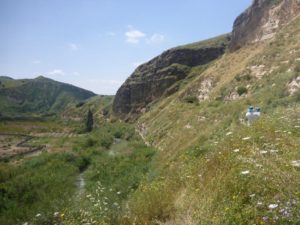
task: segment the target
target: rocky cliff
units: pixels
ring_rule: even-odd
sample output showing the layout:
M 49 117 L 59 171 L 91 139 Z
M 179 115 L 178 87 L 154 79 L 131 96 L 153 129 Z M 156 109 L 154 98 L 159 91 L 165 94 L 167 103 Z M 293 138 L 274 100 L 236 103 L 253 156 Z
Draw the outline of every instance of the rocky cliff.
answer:
M 235 20 L 233 28 L 232 36 L 232 40 L 230 46 L 230 50 L 233 51 L 238 49 L 244 46 L 244 45 L 269 39 L 271 39 L 275 35 L 278 30 L 288 23 L 300 13 L 300 0 L 255 0 L 252 5 Z
M 114 113 L 119 117 L 125 119 L 133 119 L 142 112 L 145 111 L 147 106 L 161 97 L 171 94 L 176 91 L 178 87 L 174 86 L 177 82 L 186 78 L 193 67 L 206 64 L 224 54 L 230 39 L 230 35 L 225 35 L 213 39 L 171 49 L 166 51 L 159 56 L 138 67 L 130 77 L 126 81 L 117 92 L 113 106 Z
M 161 55 L 138 67 L 117 92 L 113 107 L 114 114 L 123 119 L 134 118 L 146 110 L 147 106 L 161 97 L 173 93 L 178 90 L 178 82 L 186 78 L 193 67 L 206 64 L 217 58 L 224 53 L 228 45 L 230 50 L 234 51 L 248 44 L 259 42 L 273 38 L 278 31 L 292 21 L 300 12 L 300 0 L 254 0 L 251 6 L 235 20 L 233 28 L 232 37 L 224 36 L 214 39 L 172 49 L 165 52 Z M 203 95 L 201 91 L 200 98 L 206 98 L 206 94 Z M 207 86 L 212 86 L 210 80 Z

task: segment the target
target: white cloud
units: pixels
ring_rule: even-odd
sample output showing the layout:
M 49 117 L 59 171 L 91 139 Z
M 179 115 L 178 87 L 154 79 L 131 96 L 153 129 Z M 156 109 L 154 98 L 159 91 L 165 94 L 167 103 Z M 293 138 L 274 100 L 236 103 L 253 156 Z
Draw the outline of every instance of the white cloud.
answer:
M 165 40 L 165 36 L 161 34 L 157 33 L 154 34 L 149 38 L 146 39 L 146 43 L 149 44 L 158 44 L 164 41 Z
M 47 76 L 55 76 L 53 77 L 60 76 L 64 76 L 65 74 L 66 73 L 62 70 L 60 69 L 54 69 L 54 70 L 47 73 L 46 72 Z
M 73 43 L 68 43 L 68 48 L 73 51 L 77 51 L 79 48 L 77 44 Z
M 141 31 L 138 30 L 133 28 L 132 26 L 128 26 L 129 29 L 130 30 L 125 33 L 126 38 L 126 42 L 129 43 L 134 44 L 138 44 L 142 38 L 146 37 L 146 34 Z

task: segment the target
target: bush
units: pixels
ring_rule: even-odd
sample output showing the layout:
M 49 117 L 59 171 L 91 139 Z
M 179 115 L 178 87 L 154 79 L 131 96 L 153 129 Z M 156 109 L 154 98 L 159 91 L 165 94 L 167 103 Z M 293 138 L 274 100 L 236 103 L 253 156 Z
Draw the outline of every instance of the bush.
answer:
M 76 104 L 76 108 L 78 108 L 82 107 L 85 103 L 84 102 L 80 102 Z
M 96 145 L 97 141 L 92 138 L 88 138 L 85 143 L 85 147 L 92 147 Z
M 199 103 L 199 101 L 197 97 L 195 96 L 187 96 L 183 98 L 183 101 L 187 103 L 195 104 Z
M 248 91 L 246 87 L 241 86 L 237 88 L 237 92 L 239 95 L 240 96 L 247 93 Z
M 113 137 L 109 135 L 104 135 L 101 137 L 100 144 L 101 146 L 106 148 L 107 149 L 111 148 L 110 147 L 113 143 Z
M 300 73 L 300 62 L 298 62 L 295 67 L 295 71 L 296 73 Z

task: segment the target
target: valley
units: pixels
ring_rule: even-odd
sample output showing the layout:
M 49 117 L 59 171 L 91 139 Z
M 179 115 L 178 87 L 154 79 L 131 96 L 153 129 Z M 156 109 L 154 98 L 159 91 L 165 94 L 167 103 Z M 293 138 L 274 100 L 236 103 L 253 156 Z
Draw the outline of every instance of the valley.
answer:
M 114 95 L 97 95 L 89 91 L 43 77 L 19 80 L 0 76 L 0 180 L 0 224 L 43 225 L 92 225 L 257 225 L 300 225 L 300 33 L 300 2 L 296 0 L 282 0 L 276 1 L 256 0 L 235 20 L 232 32 L 206 40 L 172 48 L 137 67 Z M 261 113 L 251 125 L 245 116 L 251 106 L 261 108 Z

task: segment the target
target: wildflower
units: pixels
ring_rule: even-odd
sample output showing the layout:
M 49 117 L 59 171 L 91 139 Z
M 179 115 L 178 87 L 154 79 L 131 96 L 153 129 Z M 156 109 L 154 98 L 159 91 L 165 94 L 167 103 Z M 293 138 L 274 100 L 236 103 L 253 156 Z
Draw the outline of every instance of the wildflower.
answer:
M 122 193 L 120 191 L 116 193 L 119 195 Z
M 266 217 L 265 215 L 262 219 L 265 221 L 269 220 L 268 219 L 267 215 Z
M 237 153 L 241 150 L 238 149 L 234 149 L 233 152 Z
M 300 160 L 296 160 L 291 162 L 292 166 L 296 167 L 300 167 Z
M 276 209 L 278 206 L 278 204 L 271 204 L 267 207 L 272 210 L 272 209 Z
M 259 154 L 267 154 L 269 152 L 264 150 L 259 152 L 261 153 Z
M 232 134 L 233 134 L 233 132 L 229 132 L 225 134 L 227 135 L 225 136 L 228 136 Z
M 247 140 L 251 139 L 251 137 L 245 137 L 241 140 Z
M 259 206 L 263 205 L 263 203 L 261 202 L 257 202 L 258 207 Z
M 59 214 L 59 212 L 54 212 L 53 216 L 54 214 L 54 217 L 57 217 Z
M 250 171 L 248 170 L 244 171 L 241 172 L 242 175 L 246 175 L 250 174 Z
M 40 217 L 42 215 L 39 213 L 35 215 L 37 216 L 35 217 Z

